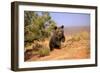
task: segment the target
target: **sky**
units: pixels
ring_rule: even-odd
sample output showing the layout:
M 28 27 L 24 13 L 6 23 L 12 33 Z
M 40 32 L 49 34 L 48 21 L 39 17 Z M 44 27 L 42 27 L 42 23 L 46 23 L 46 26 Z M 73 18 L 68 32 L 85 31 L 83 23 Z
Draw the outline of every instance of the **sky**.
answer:
M 50 12 L 50 15 L 51 17 L 57 24 L 59 26 L 63 25 L 68 27 L 69 26 L 89 26 L 90 24 L 90 14 L 80 13 L 69 13 L 65 12 L 67 13 L 57 12 Z
M 58 27 L 59 26 L 64 25 L 64 26 L 68 27 L 77 26 L 75 27 L 80 26 L 89 26 L 90 24 L 90 14 L 84 13 L 75 13 L 61 12 L 49 12 L 51 17 L 51 19 L 55 21 Z M 41 15 L 41 12 L 36 12 L 40 15 Z

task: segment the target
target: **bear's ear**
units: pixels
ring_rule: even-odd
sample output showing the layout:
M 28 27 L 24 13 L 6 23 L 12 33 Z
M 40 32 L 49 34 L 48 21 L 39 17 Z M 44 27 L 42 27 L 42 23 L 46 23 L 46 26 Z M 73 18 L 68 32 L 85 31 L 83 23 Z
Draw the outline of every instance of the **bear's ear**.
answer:
M 55 31 L 57 28 L 57 26 L 55 26 L 54 29 Z
M 63 30 L 64 26 L 64 25 L 62 25 L 61 27 Z

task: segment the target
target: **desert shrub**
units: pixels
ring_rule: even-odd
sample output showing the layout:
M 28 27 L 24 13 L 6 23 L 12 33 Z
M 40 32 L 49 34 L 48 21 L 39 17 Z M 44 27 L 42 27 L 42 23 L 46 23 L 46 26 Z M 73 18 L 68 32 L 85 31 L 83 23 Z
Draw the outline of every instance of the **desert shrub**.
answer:
M 32 42 L 27 41 L 29 42 L 25 41 L 24 43 L 25 47 L 27 47 L 33 44 L 32 43 Z
M 32 51 L 32 55 L 38 55 L 38 51 Z
M 50 54 L 50 49 L 46 47 L 44 47 L 39 50 L 39 55 L 42 56 L 46 56 Z
M 24 14 L 24 25 L 25 23 L 24 28 L 24 37 L 25 35 L 24 39 L 25 45 L 24 43 L 25 47 L 28 43 L 31 43 L 35 40 L 42 40 L 49 37 L 50 35 L 50 33 L 52 29 L 52 26 L 53 28 L 56 24 L 52 19 L 51 21 L 51 17 L 49 13 L 47 12 L 39 12 L 29 11 L 25 11 Z
M 89 33 L 84 31 L 85 32 L 80 33 L 81 38 L 85 40 L 88 40 L 89 38 Z
M 77 33 L 73 35 L 72 36 L 69 40 L 72 41 L 77 41 L 84 40 L 88 40 L 89 38 L 89 33 L 84 31 L 84 32 Z
M 36 42 L 34 42 L 32 49 L 32 54 L 36 54 L 40 56 L 45 56 L 49 55 L 50 51 L 50 50 L 46 45 L 45 47 L 42 43 L 41 45 L 37 40 Z
M 80 34 L 74 34 L 76 35 L 72 36 L 72 41 L 79 41 L 80 39 Z
M 25 61 L 31 58 L 32 56 L 32 50 L 26 50 L 24 53 L 25 57 L 24 55 L 24 59 Z
M 43 46 L 37 42 L 35 42 L 32 47 L 33 50 L 35 51 L 39 51 L 39 48 L 40 50 Z

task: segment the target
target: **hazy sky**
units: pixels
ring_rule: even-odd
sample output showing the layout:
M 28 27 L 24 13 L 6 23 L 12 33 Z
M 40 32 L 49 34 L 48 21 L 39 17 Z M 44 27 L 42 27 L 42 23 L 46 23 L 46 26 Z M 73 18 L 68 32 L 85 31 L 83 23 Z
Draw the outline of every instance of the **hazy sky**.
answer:
M 58 26 L 62 25 L 67 26 L 89 26 L 90 24 L 90 14 L 76 13 L 69 13 L 65 12 L 67 13 L 63 13 L 57 12 L 59 13 L 51 12 L 50 11 L 50 15 L 55 22 L 56 22 Z
M 84 13 L 75 13 L 61 12 L 49 12 L 52 19 L 53 20 L 57 23 L 58 27 L 59 26 L 63 25 L 68 27 L 73 26 L 89 26 L 90 24 L 90 14 Z M 36 12 L 40 15 L 41 15 L 41 12 Z

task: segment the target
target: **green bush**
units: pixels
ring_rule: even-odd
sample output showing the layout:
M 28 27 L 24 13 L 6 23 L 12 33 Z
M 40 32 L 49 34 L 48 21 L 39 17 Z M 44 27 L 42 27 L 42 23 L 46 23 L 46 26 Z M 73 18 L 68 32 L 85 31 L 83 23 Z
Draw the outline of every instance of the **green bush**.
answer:
M 33 42 L 35 40 L 39 40 L 44 39 L 49 37 L 52 30 L 52 29 L 56 24 L 52 19 L 51 21 L 51 17 L 49 13 L 47 12 L 39 12 L 29 11 L 25 11 L 24 14 L 24 25 L 25 23 L 24 28 L 24 38 L 25 46 L 29 43 Z

